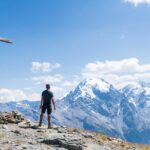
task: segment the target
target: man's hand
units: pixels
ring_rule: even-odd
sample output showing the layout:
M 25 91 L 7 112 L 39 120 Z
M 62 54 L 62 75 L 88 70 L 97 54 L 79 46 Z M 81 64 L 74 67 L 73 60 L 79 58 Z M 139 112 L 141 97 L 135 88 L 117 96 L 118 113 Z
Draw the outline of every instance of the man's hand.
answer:
M 56 107 L 54 105 L 54 111 L 56 111 Z
M 42 105 L 40 105 L 40 109 L 42 109 Z
M 41 100 L 40 107 L 41 110 L 43 106 L 42 107 L 43 103 L 43 96 L 41 96 Z
M 56 110 L 55 101 L 54 103 L 54 98 L 52 96 L 52 100 L 51 98 L 54 108 L 54 112 Z

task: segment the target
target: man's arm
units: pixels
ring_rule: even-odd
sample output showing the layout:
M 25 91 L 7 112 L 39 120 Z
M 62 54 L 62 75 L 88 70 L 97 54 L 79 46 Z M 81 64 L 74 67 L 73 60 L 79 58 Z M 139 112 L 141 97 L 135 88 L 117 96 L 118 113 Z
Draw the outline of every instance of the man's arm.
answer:
M 54 97 L 52 97 L 52 101 L 54 108 L 55 111 L 56 109 L 55 102 L 54 101 Z
M 43 96 L 41 96 L 41 102 L 40 107 L 42 110 L 43 102 Z

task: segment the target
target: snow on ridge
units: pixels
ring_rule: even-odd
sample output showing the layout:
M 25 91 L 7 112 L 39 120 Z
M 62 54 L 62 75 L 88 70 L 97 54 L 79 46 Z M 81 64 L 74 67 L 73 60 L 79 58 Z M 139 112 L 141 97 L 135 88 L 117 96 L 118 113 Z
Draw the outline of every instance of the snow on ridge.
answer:
M 143 92 L 144 90 L 142 86 L 141 87 L 141 83 L 140 85 L 137 81 L 137 83 L 134 83 L 126 85 L 122 90 L 122 92 L 127 94 L 127 95 L 131 93 L 131 92 L 135 95 L 137 95 Z
M 80 83 L 79 86 L 81 92 L 81 96 L 84 97 L 86 96 L 92 98 L 96 98 L 96 96 L 93 92 L 93 88 L 100 90 L 102 92 L 109 92 L 110 86 L 111 85 L 102 79 L 94 78 L 89 78 L 91 79 L 87 79 Z
M 110 87 L 110 84 L 105 81 L 106 80 L 95 78 L 90 78 L 92 79 L 87 79 L 85 85 L 85 86 L 89 88 L 93 88 L 93 87 L 98 89 L 103 92 L 108 92 Z
M 29 104 L 24 104 L 20 102 L 18 102 L 16 103 L 17 107 L 21 107 L 28 108 L 30 107 Z
M 90 88 L 84 87 L 81 89 L 81 93 L 82 97 L 83 97 L 87 96 L 91 98 L 95 98 L 96 97 L 91 88 L 89 87 Z
M 150 95 L 150 88 L 148 87 L 146 87 L 144 88 L 145 92 L 146 95 Z

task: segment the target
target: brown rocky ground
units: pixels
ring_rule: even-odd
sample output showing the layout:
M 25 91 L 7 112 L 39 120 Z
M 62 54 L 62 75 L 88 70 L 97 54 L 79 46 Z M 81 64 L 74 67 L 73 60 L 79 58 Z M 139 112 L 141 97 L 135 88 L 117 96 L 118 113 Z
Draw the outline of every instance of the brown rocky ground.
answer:
M 40 128 L 33 124 L 27 120 L 20 114 L 16 112 L 12 112 L 10 113 L 6 112 L 4 113 L 0 113 L 0 150 L 24 150 L 22 149 L 29 150 L 49 150 L 47 149 L 54 150 L 150 150 L 150 146 L 146 145 L 139 145 L 125 142 L 119 139 L 114 138 L 103 135 L 98 133 L 83 131 L 78 129 L 74 129 L 65 127 L 61 127 L 55 126 L 48 130 L 46 126 L 40 127 Z

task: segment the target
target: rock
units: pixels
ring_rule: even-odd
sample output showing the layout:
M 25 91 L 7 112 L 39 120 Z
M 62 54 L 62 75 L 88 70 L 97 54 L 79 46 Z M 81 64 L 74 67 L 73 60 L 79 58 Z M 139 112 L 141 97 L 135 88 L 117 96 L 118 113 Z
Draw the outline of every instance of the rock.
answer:
M 18 126 L 21 128 L 29 128 L 31 126 L 30 123 L 31 122 L 25 121 L 23 120 L 22 122 L 18 123 Z
M 8 126 L 7 125 L 3 125 L 2 128 L 4 129 L 8 129 Z
M 38 130 L 36 131 L 38 132 L 42 132 L 40 133 L 46 132 L 44 130 L 40 129 Z
M 13 118 L 7 118 L 8 123 L 17 123 L 15 119 Z
M 4 124 L 4 121 L 2 120 L 0 120 L 0 124 Z
M 31 141 L 27 142 L 32 145 L 33 145 L 35 144 Z
M 24 122 L 28 122 L 21 114 L 15 111 L 11 111 L 13 112 L 4 112 L 2 113 L 1 111 L 0 116 L 0 124 L 6 124 L 10 123 L 13 124 L 17 124 L 24 121 Z
M 27 149 L 27 146 L 22 146 L 22 149 Z
M 54 125 L 53 124 L 53 129 L 56 129 L 56 131 L 59 127 L 60 126 Z
M 83 136 L 86 138 L 94 138 L 94 135 L 91 133 L 82 133 L 82 137 Z
M 58 128 L 57 132 L 60 133 L 66 133 L 67 132 L 66 129 L 62 128 Z
M 2 113 L 0 113 L 0 124 L 5 124 L 5 122 L 7 122 L 4 114 Z
M 15 131 L 11 131 L 16 134 L 20 134 L 21 136 L 21 132 L 17 130 L 13 130 Z
M 56 145 L 60 147 L 61 147 L 71 150 L 83 150 L 83 146 L 84 142 L 83 142 L 81 137 L 75 135 L 65 134 L 61 134 L 55 133 L 57 134 L 51 134 L 50 137 L 42 141 L 42 143 Z
M 29 127 L 33 129 L 37 129 L 40 128 L 36 125 L 33 125 L 31 126 Z

